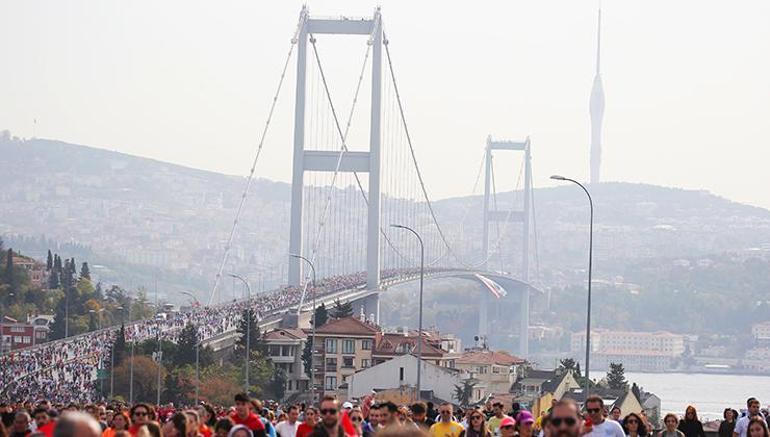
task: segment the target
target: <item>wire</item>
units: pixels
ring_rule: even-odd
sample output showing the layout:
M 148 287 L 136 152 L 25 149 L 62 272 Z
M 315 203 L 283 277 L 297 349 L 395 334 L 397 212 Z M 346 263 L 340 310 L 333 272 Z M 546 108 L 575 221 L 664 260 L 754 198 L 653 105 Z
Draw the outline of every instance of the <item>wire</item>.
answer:
M 303 14 L 300 19 L 294 34 L 291 40 L 290 48 L 282 70 L 276 92 L 271 103 L 267 119 L 265 123 L 253 162 L 236 212 L 232 227 L 229 234 L 221 262 L 215 278 L 208 304 L 210 306 L 213 302 L 214 296 L 221 281 L 222 273 L 227 262 L 234 237 L 236 232 L 239 219 L 254 177 L 255 170 L 263 149 L 264 143 L 284 81 L 289 63 L 292 56 L 299 32 L 304 25 L 305 15 Z

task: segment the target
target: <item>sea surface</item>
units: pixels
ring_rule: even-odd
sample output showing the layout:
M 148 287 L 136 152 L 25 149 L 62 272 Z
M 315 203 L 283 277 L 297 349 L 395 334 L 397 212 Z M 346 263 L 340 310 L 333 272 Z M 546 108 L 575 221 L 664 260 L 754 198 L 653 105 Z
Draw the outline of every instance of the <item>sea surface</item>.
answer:
M 688 405 L 692 405 L 696 408 L 700 419 L 721 419 L 724 408 L 730 407 L 740 411 L 745 408 L 746 400 L 752 396 L 759 399 L 763 408 L 770 404 L 770 376 L 685 373 L 637 373 L 627 372 L 625 377 L 628 381 L 636 383 L 646 391 L 652 392 L 661 398 L 661 415 L 671 412 L 681 416 Z

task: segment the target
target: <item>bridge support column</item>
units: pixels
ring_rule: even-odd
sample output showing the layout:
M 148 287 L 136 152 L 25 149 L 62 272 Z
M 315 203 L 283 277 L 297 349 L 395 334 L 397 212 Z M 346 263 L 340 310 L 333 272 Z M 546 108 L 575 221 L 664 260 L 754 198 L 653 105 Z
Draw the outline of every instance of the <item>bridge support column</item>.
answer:
M 364 309 L 367 319 L 373 318 L 374 323 L 379 324 L 380 322 L 380 309 L 379 292 L 367 297 L 364 301 Z
M 379 290 L 380 282 L 380 224 L 381 190 L 380 183 L 381 161 L 381 106 L 383 33 L 380 10 L 376 10 L 372 19 L 357 20 L 339 19 L 314 19 L 310 17 L 307 8 L 303 7 L 300 18 L 297 46 L 297 66 L 294 129 L 290 234 L 288 267 L 288 285 L 297 287 L 301 285 L 303 274 L 302 261 L 290 254 L 304 255 L 314 261 L 312 252 L 314 248 L 302 247 L 304 171 L 368 173 L 367 259 L 366 264 L 368 289 Z M 365 35 L 370 37 L 368 43 L 372 45 L 371 102 L 369 150 L 365 152 L 334 150 L 306 150 L 305 138 L 307 46 L 308 36 L 316 34 L 349 35 Z M 325 144 L 313 144 L 316 148 Z

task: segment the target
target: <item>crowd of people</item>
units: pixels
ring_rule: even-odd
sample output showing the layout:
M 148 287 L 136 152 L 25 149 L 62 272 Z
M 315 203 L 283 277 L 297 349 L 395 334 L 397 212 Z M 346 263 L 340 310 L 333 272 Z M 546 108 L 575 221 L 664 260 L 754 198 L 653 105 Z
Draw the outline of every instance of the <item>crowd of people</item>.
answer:
M 0 356 L 0 400 L 34 400 L 39 396 L 55 401 L 92 402 L 96 400 L 96 381 L 98 369 L 109 368 L 112 345 L 118 333 L 117 326 L 102 330 L 47 343 Z M 321 296 L 362 286 L 367 282 L 365 272 L 320 279 L 314 287 L 284 287 L 280 289 L 257 294 L 249 300 L 235 301 L 222 305 L 199 307 L 191 311 L 173 313 L 167 316 L 133 322 L 125 327 L 126 342 L 138 342 L 159 337 L 175 342 L 178 335 L 187 324 L 193 324 L 198 327 L 201 338 L 205 340 L 236 329 L 244 311 L 251 303 L 258 320 L 299 304 L 303 294 Z M 383 278 L 391 279 L 400 276 L 411 276 L 420 270 L 410 269 L 383 271 Z
M 88 404 L 53 402 L 49 400 L 0 404 L 0 437 L 137 437 L 364 437 L 706 437 L 694 407 L 688 407 L 683 417 L 670 413 L 665 416 L 661 427 L 656 427 L 643 412 L 631 412 L 623 416 L 619 408 L 613 407 L 609 412 L 600 396 L 588 397 L 582 409 L 570 399 L 554 401 L 550 409 L 536 419 L 530 411 L 520 408 L 515 404 L 507 408 L 500 402 L 488 402 L 483 406 L 456 410 L 452 404 L 444 402 L 435 409 L 432 403 L 416 402 L 406 405 L 398 405 L 390 401 L 377 401 L 369 395 L 365 399 L 340 402 L 333 396 L 324 396 L 318 405 L 264 403 L 243 393 L 235 394 L 231 406 L 217 406 L 204 403 L 189 407 L 178 407 L 171 404 L 158 406 L 142 403 L 127 405 L 120 402 Z M 768 437 L 767 420 L 755 398 L 750 398 L 742 417 L 733 409 L 727 409 L 718 433 L 720 437 Z

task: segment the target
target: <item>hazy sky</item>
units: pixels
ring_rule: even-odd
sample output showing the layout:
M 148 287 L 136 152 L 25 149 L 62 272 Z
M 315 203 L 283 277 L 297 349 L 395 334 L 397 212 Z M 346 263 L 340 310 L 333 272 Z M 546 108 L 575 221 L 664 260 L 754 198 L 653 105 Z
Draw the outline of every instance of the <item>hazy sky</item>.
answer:
M 216 171 L 246 175 L 284 61 L 302 1 L 241 1 L 7 0 L 0 3 L 0 127 L 23 137 L 32 136 L 34 118 L 38 119 L 36 136 L 90 145 Z M 584 180 L 588 177 L 589 95 L 594 70 L 597 1 L 380 1 L 409 122 L 430 190 L 437 197 L 469 194 L 487 134 L 513 138 L 532 136 L 535 186 L 550 185 L 549 174 L 560 173 Z M 770 161 L 770 7 L 768 0 L 723 1 L 604 0 L 602 68 L 606 98 L 602 179 L 707 189 L 729 198 L 770 208 L 768 165 Z M 292 65 L 257 175 L 282 181 L 290 178 L 294 76 Z M 349 100 L 358 70 L 365 50 L 365 37 L 340 42 L 319 39 L 341 100 Z M 370 15 L 376 1 L 309 1 L 311 13 L 322 15 Z

